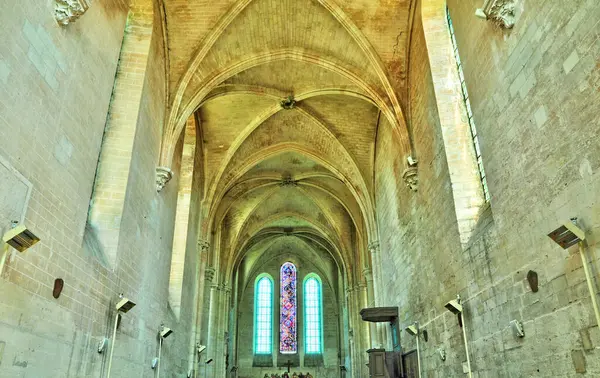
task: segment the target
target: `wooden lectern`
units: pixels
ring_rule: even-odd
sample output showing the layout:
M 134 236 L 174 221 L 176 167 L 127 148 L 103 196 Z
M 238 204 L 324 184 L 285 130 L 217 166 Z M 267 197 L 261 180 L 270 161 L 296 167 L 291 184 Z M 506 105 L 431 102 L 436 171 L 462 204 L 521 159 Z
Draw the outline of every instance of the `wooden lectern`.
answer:
M 366 308 L 361 310 L 360 314 L 363 321 L 378 323 L 390 323 L 394 348 L 393 352 L 386 352 L 385 349 L 369 349 L 367 352 L 369 356 L 369 372 L 370 378 L 402 378 L 402 358 L 398 330 L 398 307 L 377 307 L 375 308 Z

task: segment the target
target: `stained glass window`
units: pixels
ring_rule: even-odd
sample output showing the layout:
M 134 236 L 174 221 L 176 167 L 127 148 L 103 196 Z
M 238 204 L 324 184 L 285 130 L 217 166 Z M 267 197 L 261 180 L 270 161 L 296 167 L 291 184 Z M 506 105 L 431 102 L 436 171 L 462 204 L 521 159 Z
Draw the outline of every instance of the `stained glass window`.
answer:
M 281 286 L 280 333 L 280 352 L 292 354 L 297 352 L 297 316 L 296 312 L 297 306 L 296 279 L 296 267 L 291 262 L 287 262 L 282 265 L 280 273 Z
M 304 296 L 305 350 L 305 354 L 322 354 L 322 302 L 321 283 L 317 275 L 311 275 L 304 281 Z
M 272 354 L 273 307 L 273 282 L 271 278 L 267 276 L 258 277 L 255 286 L 255 311 L 254 334 L 254 348 L 255 354 Z
M 480 148 L 479 140 L 475 124 L 471 107 L 470 100 L 465 81 L 462 64 L 459 56 L 457 43 L 452 22 L 448 8 L 446 8 L 446 12 L 448 25 L 451 39 L 456 60 L 461 87 L 463 100 L 465 104 L 470 128 L 470 131 L 477 161 L 478 168 L 486 202 L 490 202 L 490 195 L 488 189 L 487 181 L 482 159 Z

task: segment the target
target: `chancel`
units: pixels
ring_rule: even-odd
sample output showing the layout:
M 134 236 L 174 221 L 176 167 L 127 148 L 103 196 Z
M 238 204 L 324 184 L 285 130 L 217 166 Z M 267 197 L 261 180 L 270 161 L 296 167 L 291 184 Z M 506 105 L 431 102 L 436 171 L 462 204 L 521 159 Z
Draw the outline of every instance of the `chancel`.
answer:
M 600 0 L 2 0 L 0 4 L 0 235 L 0 377 L 378 378 L 553 377 L 600 377 L 599 289 L 600 285 Z

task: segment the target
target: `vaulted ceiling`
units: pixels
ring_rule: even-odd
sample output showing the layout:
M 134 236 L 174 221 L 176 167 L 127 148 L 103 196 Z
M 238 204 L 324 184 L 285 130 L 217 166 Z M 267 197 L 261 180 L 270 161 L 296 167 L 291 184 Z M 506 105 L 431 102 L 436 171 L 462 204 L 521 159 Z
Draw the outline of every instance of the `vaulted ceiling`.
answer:
M 308 255 L 333 260 L 349 280 L 357 279 L 360 270 L 369 264 L 365 256 L 366 244 L 377 235 L 374 214 L 374 151 L 378 125 L 385 121 L 395 130 L 401 144 L 408 145 L 407 128 L 403 113 L 406 89 L 407 44 L 412 0 L 170 0 L 165 3 L 170 69 L 170 114 L 165 136 L 166 144 L 175 144 L 188 118 L 195 112 L 203 142 L 204 205 L 207 210 L 203 220 L 205 231 L 213 236 L 212 245 L 218 245 L 218 254 L 213 262 L 229 275 L 245 260 L 247 266 L 260 259 L 260 255 L 278 245 L 305 250 Z M 282 106 L 282 100 L 293 97 L 293 106 Z

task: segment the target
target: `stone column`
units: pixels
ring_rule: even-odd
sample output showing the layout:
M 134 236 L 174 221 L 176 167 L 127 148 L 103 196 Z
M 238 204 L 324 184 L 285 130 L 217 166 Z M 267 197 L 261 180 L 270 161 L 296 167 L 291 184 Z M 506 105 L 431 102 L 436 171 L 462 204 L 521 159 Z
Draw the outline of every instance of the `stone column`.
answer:
M 368 360 L 367 354 L 367 350 L 370 349 L 370 325 L 371 323 L 363 321 L 360 315 L 360 310 L 367 307 L 367 288 L 366 284 L 361 282 L 355 288 L 355 295 L 357 299 L 358 307 L 357 312 L 358 324 L 358 328 L 360 331 L 360 343 L 361 349 L 360 351 L 361 363 L 360 367 L 361 377 L 368 377 L 369 373 L 366 364 Z
M 356 344 L 355 339 L 354 330 L 356 326 L 356 319 L 354 302 L 353 295 L 353 291 L 352 287 L 346 287 L 346 302 L 348 310 L 349 334 L 350 358 L 351 362 L 350 371 L 350 376 L 353 378 L 360 378 L 359 364 L 360 356 L 360 352 Z
M 376 307 L 374 293 L 373 278 L 372 274 L 371 269 L 367 267 L 363 270 L 363 274 L 365 278 L 366 284 L 367 303 L 367 307 Z M 381 343 L 378 332 L 377 323 L 369 323 L 370 343 L 370 348 L 381 348 Z
M 215 378 L 226 378 L 226 370 L 225 359 L 227 352 L 226 343 L 226 333 L 228 333 L 229 313 L 229 305 L 231 290 L 231 288 L 228 283 L 224 283 L 218 288 L 219 292 L 219 308 L 217 316 L 215 346 L 216 347 L 214 355 L 215 361 L 213 362 L 215 365 Z
M 216 377 L 215 372 L 215 367 L 218 356 L 218 352 L 217 348 L 218 342 L 218 333 L 220 292 L 218 283 L 214 282 L 211 282 L 210 291 L 210 301 L 208 325 L 207 352 L 205 356 L 207 360 L 213 357 L 213 362 L 206 367 L 206 378 L 211 377 L 212 378 Z
M 380 247 L 379 242 L 375 241 L 371 241 L 368 246 L 371 256 L 373 279 L 373 289 L 375 306 L 380 307 L 384 306 L 383 295 L 383 286 L 382 284 L 383 280 Z M 382 348 L 387 345 L 387 334 L 386 330 L 387 324 L 381 323 L 376 323 L 377 337 L 378 347 Z
M 192 339 L 190 347 L 190 362 L 191 364 L 190 369 L 198 370 L 198 362 L 197 345 L 202 344 L 204 331 L 203 323 L 204 325 L 203 319 L 206 315 L 204 309 L 205 298 L 208 298 L 205 294 L 206 281 L 212 282 L 214 275 L 214 269 L 206 268 L 208 250 L 210 245 L 207 241 L 198 238 L 197 245 L 197 249 L 199 256 L 198 272 L 204 272 L 204 277 L 199 273 L 197 274 L 196 291 L 195 296 L 196 304 L 194 328 L 194 332 L 192 334 Z

